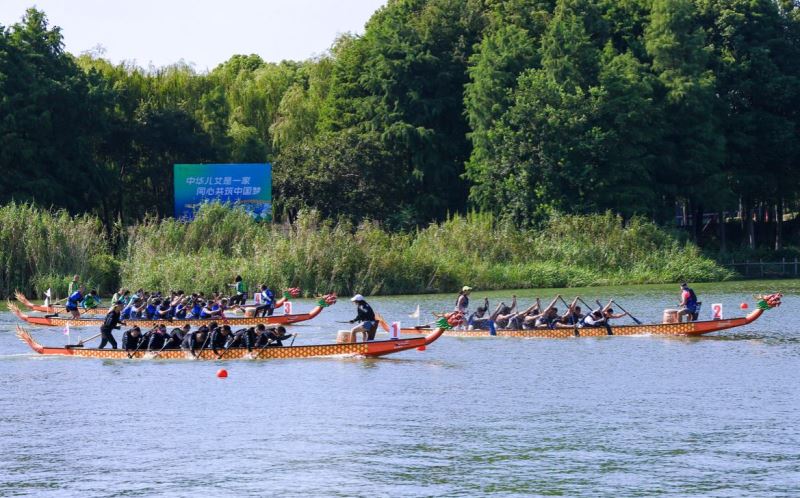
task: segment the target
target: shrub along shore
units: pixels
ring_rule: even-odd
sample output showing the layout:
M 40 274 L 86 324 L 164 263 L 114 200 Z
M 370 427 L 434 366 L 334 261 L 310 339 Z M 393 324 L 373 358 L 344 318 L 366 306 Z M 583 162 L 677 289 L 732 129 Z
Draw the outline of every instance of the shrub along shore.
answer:
M 277 289 L 299 286 L 307 296 L 323 293 L 382 295 L 457 291 L 463 283 L 485 290 L 660 283 L 679 281 L 718 281 L 733 278 L 733 274 L 702 254 L 694 245 L 646 220 L 635 218 L 626 222 L 614 215 L 553 216 L 541 230 L 521 229 L 498 222 L 489 214 L 460 215 L 412 232 L 389 232 L 373 221 L 354 225 L 344 219 L 337 222 L 322 219 L 316 212 L 302 213 L 291 227 L 254 222 L 244 211 L 213 204 L 201 207 L 194 222 L 150 218 L 127 228 L 116 227 L 117 251 L 112 251 L 108 233 L 97 218 L 87 215 L 72 217 L 64 212 L 44 210 L 25 204 L 10 204 L 0 208 L 0 292 L 8 297 L 16 288 L 37 296 L 49 287 L 62 298 L 72 274 L 79 273 L 86 284 L 107 295 L 119 287 L 212 292 L 221 291 L 239 273 L 252 288 L 262 281 Z

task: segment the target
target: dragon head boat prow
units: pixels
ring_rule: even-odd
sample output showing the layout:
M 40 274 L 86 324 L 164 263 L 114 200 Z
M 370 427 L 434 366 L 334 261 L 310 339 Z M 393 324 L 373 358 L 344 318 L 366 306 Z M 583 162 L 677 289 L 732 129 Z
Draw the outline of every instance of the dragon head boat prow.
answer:
M 44 352 L 44 347 L 34 340 L 28 331 L 19 326 L 16 326 L 16 335 L 19 339 L 27 344 L 35 351 L 40 354 Z

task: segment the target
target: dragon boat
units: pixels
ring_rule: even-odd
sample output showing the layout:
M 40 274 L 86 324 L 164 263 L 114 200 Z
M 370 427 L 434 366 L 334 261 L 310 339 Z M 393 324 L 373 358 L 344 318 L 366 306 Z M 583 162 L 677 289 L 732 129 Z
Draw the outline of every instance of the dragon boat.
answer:
M 631 336 L 648 335 L 671 336 L 699 336 L 707 334 L 750 324 L 759 318 L 765 311 L 780 306 L 781 294 L 774 294 L 767 296 L 759 297 L 756 309 L 744 317 L 674 323 L 635 324 L 629 325 L 611 325 L 608 329 L 604 326 L 596 327 L 581 327 L 518 329 L 497 329 L 493 332 L 489 330 L 479 329 L 466 330 L 457 328 L 448 323 L 447 318 L 443 317 L 436 323 L 437 327 L 447 326 L 443 335 L 451 337 L 495 337 L 546 338 L 595 337 L 611 335 L 616 336 Z M 406 335 L 417 335 L 426 330 L 430 330 L 432 326 L 422 326 L 411 328 L 401 328 L 400 333 Z
M 39 305 L 32 302 L 20 291 L 15 291 L 15 299 L 30 310 L 50 314 L 66 313 L 66 309 L 64 305 Z M 104 315 L 108 313 L 109 307 L 96 307 L 98 308 L 81 309 L 80 312 L 86 315 Z M 299 291 L 296 295 L 285 292 L 283 296 L 275 301 L 274 308 L 279 308 L 283 306 L 285 302 L 293 297 L 299 297 Z M 255 309 L 259 304 L 244 305 L 245 313 Z
M 102 349 L 79 347 L 55 347 L 43 346 L 34 340 L 30 333 L 18 325 L 15 335 L 37 353 L 42 355 L 83 357 L 109 359 L 141 359 L 184 360 L 203 359 L 201 360 L 272 359 L 305 358 L 350 355 L 369 357 L 378 357 L 412 349 L 424 350 L 426 346 L 437 340 L 444 332 L 443 328 L 432 329 L 428 335 L 418 337 L 355 343 L 340 343 L 259 348 L 249 351 L 245 348 L 231 348 L 218 355 L 210 349 L 198 350 L 195 355 L 188 351 L 176 349 L 162 350 L 158 352 L 146 351 L 129 352 L 121 349 Z
M 310 320 L 320 314 L 324 308 L 335 304 L 337 296 L 331 294 L 321 297 L 316 306 L 307 313 L 277 315 L 262 317 L 219 317 L 204 319 L 175 319 L 169 320 L 155 319 L 128 319 L 123 321 L 128 326 L 138 326 L 144 328 L 151 328 L 158 325 L 163 324 L 173 327 L 179 327 L 186 324 L 194 326 L 208 325 L 213 322 L 230 325 L 231 327 L 242 326 L 251 326 L 260 324 L 271 325 L 286 325 Z M 14 303 L 7 301 L 8 309 L 22 320 L 30 324 L 44 326 L 97 327 L 103 324 L 103 319 L 93 318 L 82 318 L 39 316 L 31 316 L 21 311 Z

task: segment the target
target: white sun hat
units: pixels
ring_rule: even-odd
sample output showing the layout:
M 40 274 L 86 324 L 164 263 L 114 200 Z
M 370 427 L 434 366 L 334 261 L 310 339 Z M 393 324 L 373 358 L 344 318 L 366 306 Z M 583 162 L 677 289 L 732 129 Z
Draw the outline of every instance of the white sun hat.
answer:
M 351 299 L 352 302 L 360 301 L 364 301 L 364 299 L 362 295 L 360 294 L 355 294 Z

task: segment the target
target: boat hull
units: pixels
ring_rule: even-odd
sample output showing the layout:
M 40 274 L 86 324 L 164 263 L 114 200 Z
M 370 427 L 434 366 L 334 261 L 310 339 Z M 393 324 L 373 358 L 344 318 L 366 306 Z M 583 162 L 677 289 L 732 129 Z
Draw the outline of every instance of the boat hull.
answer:
M 248 352 L 246 348 L 230 348 L 220 356 L 209 349 L 198 350 L 196 358 L 191 352 L 183 350 L 163 350 L 159 352 L 138 351 L 132 353 L 122 350 L 73 347 L 49 347 L 38 344 L 26 330 L 18 326 L 16 335 L 36 352 L 43 355 L 128 360 L 147 359 L 170 360 L 230 360 L 251 359 L 256 360 L 302 358 L 353 355 L 377 357 L 417 348 L 423 348 L 437 340 L 443 334 L 443 329 L 436 329 L 426 336 L 403 339 L 356 343 L 305 345 L 261 348 Z
M 763 312 L 760 308 L 745 317 L 741 317 L 723 320 L 701 321 L 667 324 L 617 325 L 611 327 L 611 335 L 620 336 L 654 335 L 667 336 L 697 336 L 746 325 L 756 320 Z M 497 329 L 494 335 L 488 330 L 459 330 L 453 329 L 445 331 L 443 335 L 451 337 L 493 337 L 548 338 L 596 337 L 609 335 L 606 327 L 584 327 L 582 328 L 527 329 L 518 330 L 504 329 Z M 401 334 L 417 334 L 430 329 L 424 328 L 401 328 Z
M 213 321 L 222 324 L 226 324 L 232 327 L 245 326 L 252 326 L 260 324 L 271 325 L 291 324 L 306 321 L 312 319 L 321 313 L 323 307 L 317 306 L 308 313 L 270 316 L 264 317 L 218 318 L 207 319 L 169 320 L 129 319 L 123 322 L 128 326 L 138 326 L 144 328 L 150 328 L 163 324 L 172 327 L 179 327 L 187 324 L 193 326 L 210 325 Z M 98 327 L 103 324 L 103 319 L 91 318 L 78 318 L 31 316 L 21 312 L 17 306 L 9 302 L 7 307 L 20 319 L 30 324 L 43 326 L 62 327 L 68 325 L 72 327 Z

